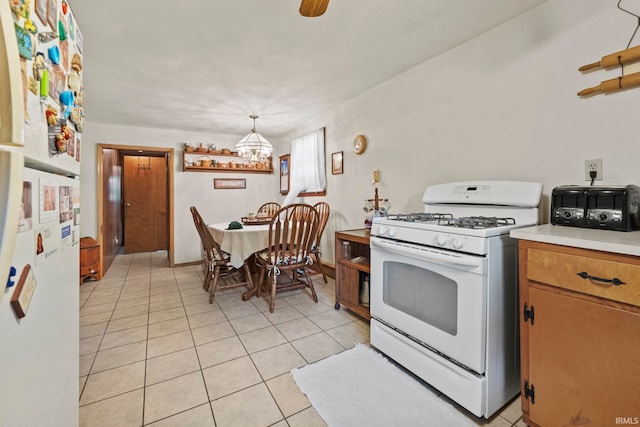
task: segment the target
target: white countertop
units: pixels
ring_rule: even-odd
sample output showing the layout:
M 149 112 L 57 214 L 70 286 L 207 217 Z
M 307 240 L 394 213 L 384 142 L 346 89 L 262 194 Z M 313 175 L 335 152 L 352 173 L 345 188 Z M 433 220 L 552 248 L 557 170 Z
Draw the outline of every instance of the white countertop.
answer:
M 590 249 L 622 254 L 640 256 L 640 231 L 632 231 L 628 232 L 571 227 L 548 224 L 514 229 L 509 233 L 512 238 L 569 246 L 579 248 Z

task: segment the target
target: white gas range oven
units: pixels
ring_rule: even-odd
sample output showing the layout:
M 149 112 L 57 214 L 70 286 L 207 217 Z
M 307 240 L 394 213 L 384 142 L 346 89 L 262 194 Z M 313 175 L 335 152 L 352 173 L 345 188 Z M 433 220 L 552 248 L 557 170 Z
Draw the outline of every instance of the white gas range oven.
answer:
M 538 224 L 542 185 L 538 183 L 509 181 L 480 181 L 451 183 L 428 186 L 424 194 L 425 213 L 374 218 L 371 231 L 371 344 L 477 416 L 488 418 L 519 392 L 518 310 L 517 277 L 517 242 L 508 236 L 510 229 Z

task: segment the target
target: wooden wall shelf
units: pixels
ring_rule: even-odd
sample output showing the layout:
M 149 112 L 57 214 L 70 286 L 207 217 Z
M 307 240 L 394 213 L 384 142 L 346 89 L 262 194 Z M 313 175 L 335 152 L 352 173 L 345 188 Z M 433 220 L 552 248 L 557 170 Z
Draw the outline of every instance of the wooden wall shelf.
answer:
M 256 173 L 269 174 L 273 173 L 273 169 L 267 169 L 245 168 L 230 168 L 208 167 L 197 167 L 193 166 L 189 167 L 185 166 L 182 171 L 195 172 L 211 172 L 234 173 Z
M 269 158 L 268 167 L 260 169 L 255 167 L 247 168 L 248 164 L 245 160 L 236 161 L 232 159 L 243 159 L 235 152 L 225 154 L 218 151 L 210 152 L 184 151 L 183 162 L 183 171 L 188 172 L 231 173 L 248 174 L 273 174 L 272 160 Z M 217 158 L 233 158 L 228 162 L 222 162 L 227 164 L 227 167 L 213 166 L 188 166 L 187 162 L 201 161 L 203 159 L 208 159 L 218 164 Z M 232 162 L 234 163 L 234 167 L 228 164 Z

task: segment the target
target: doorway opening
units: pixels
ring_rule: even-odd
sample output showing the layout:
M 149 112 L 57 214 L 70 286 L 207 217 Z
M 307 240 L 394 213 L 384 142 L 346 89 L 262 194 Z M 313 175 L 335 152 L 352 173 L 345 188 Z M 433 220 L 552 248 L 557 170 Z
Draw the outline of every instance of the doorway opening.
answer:
M 98 144 L 97 151 L 98 175 L 98 219 L 99 239 L 101 250 L 101 271 L 106 272 L 118 253 L 152 252 L 166 249 L 170 266 L 174 266 L 174 260 L 173 165 L 174 149 L 157 147 Z

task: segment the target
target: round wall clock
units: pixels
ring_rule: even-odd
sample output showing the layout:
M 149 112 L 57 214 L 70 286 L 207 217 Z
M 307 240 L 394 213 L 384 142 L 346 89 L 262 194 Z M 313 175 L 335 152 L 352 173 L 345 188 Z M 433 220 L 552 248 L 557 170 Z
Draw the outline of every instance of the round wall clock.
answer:
M 365 136 L 363 135 L 357 135 L 354 140 L 353 143 L 353 150 L 355 154 L 361 154 L 365 151 L 367 142 Z

